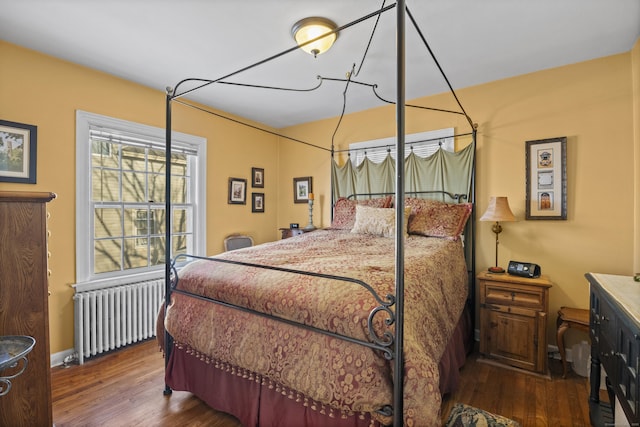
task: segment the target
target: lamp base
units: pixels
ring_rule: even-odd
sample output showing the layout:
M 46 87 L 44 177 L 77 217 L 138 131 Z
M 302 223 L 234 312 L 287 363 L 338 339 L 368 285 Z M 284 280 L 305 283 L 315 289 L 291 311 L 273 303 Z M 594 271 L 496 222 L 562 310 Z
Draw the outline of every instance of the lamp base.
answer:
M 489 272 L 494 273 L 503 273 L 506 271 L 502 268 L 497 266 L 493 267 L 489 267 L 488 270 Z

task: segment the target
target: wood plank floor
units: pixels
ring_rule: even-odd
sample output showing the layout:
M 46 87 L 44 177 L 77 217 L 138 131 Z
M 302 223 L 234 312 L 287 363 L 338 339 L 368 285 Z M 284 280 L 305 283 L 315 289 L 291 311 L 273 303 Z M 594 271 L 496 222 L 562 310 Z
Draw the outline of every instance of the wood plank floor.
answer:
M 240 427 L 238 421 L 230 415 L 217 412 L 189 393 L 175 392 L 169 396 L 163 396 L 164 382 L 163 377 L 164 361 L 153 340 L 90 360 L 81 366 L 57 367 L 52 370 L 53 419 L 56 427 L 97 426 L 176 426 Z M 514 419 L 524 427 L 537 427 L 590 426 L 587 402 L 588 392 L 587 380 L 571 372 L 566 379 L 561 379 L 561 367 L 559 361 L 551 359 L 551 380 L 513 370 L 478 362 L 476 353 L 472 353 L 461 372 L 462 378 L 459 390 L 443 400 L 442 410 L 444 421 L 455 402 L 461 402 Z

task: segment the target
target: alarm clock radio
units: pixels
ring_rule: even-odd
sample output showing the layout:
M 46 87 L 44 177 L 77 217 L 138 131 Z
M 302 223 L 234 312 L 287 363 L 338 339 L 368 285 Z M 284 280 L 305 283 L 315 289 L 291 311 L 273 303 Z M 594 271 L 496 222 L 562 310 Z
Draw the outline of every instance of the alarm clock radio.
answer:
M 519 277 L 536 278 L 541 275 L 541 269 L 539 265 L 532 263 L 514 261 L 510 261 L 508 267 L 508 273 L 512 275 L 521 276 Z

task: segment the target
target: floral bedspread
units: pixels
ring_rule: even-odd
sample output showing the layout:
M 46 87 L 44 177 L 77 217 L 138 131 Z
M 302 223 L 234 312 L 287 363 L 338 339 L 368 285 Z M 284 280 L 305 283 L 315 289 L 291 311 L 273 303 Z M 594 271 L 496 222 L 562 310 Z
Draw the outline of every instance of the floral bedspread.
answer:
M 299 394 L 347 413 L 374 412 L 383 406 L 392 404 L 392 361 L 385 360 L 378 351 L 352 343 L 263 317 L 174 293 L 165 321 L 166 328 L 177 342 L 211 358 L 258 374 Z M 467 296 L 467 274 L 461 242 L 420 236 L 410 236 L 405 239 L 404 410 L 405 425 L 425 426 L 440 425 L 440 403 L 438 362 L 461 313 Z M 367 290 L 353 283 L 201 260 L 190 264 L 180 271 L 178 288 L 363 340 L 370 340 L 367 319 L 371 310 L 379 305 Z M 352 233 L 340 230 L 320 230 L 292 238 L 225 253 L 215 257 L 246 262 L 355 278 L 366 282 L 382 296 L 394 293 L 395 263 L 394 239 Z M 385 329 L 384 315 L 376 315 L 374 327 L 380 337 Z M 376 414 L 376 420 L 389 425 L 391 418 Z

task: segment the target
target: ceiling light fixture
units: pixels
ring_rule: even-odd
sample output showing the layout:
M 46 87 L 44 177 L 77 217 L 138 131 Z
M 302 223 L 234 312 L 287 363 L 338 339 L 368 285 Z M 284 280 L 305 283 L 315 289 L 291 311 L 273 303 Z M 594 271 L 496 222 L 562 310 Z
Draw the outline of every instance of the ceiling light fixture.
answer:
M 320 17 L 309 17 L 301 20 L 294 24 L 291 31 L 293 37 L 300 48 L 316 57 L 330 49 L 337 38 L 337 33 L 330 33 L 336 30 L 337 26 L 334 22 L 328 19 Z M 329 34 L 311 43 L 304 45 L 302 44 L 328 33 Z

